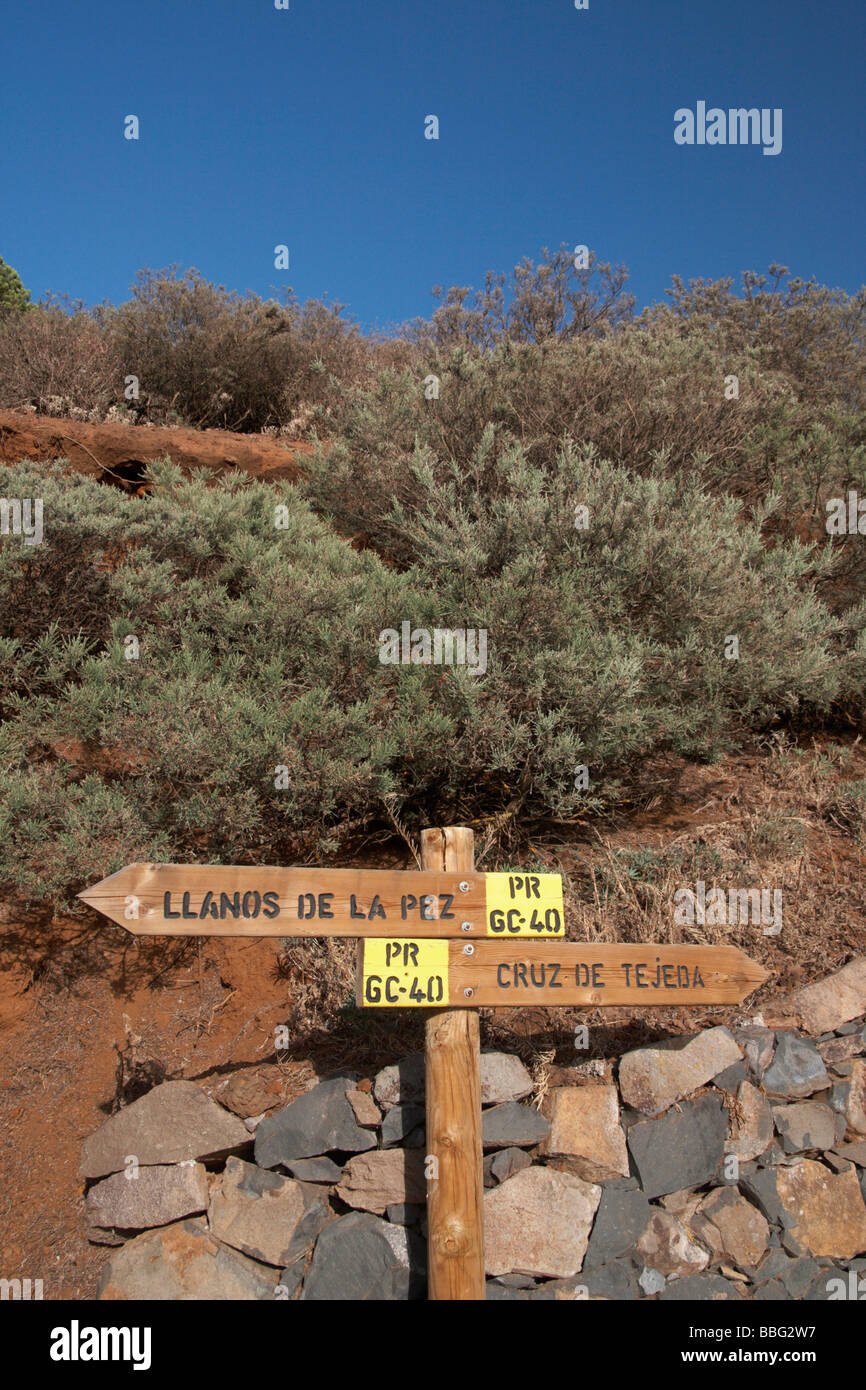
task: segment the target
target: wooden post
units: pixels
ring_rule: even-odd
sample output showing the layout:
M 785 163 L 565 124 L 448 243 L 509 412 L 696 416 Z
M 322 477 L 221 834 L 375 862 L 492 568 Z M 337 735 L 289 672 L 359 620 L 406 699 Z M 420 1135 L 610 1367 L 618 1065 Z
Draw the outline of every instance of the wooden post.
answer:
M 482 1168 L 479 1013 L 474 1008 L 432 1010 L 426 1021 L 425 1056 L 426 1078 L 426 1155 L 435 1159 L 439 1174 L 427 1180 L 428 1268 L 428 1297 L 432 1300 L 482 1300 L 486 1299 L 482 1218 L 483 1177 Z M 474 833 L 468 828 L 424 829 L 421 838 L 422 869 L 471 873 L 474 867 Z

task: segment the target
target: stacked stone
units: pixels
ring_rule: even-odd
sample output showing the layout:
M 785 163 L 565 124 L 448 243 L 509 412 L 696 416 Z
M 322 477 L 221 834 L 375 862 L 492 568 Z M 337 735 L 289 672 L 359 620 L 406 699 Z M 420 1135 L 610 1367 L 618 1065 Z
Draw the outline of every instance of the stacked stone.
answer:
M 482 1054 L 485 1254 L 489 1299 L 849 1299 L 866 1294 L 866 960 L 859 960 L 740 1027 L 716 1027 L 626 1053 L 617 1063 L 598 1060 L 559 1070 L 534 1106 L 532 1079 L 519 1058 L 496 1052 Z M 424 1146 L 424 1058 L 416 1054 L 366 1080 L 353 1073 L 333 1076 L 282 1108 L 240 1119 L 190 1082 L 166 1082 L 107 1121 L 85 1144 L 81 1173 L 92 1182 L 85 1199 L 90 1238 L 120 1247 L 109 1258 L 100 1285 L 101 1298 L 404 1299 L 426 1297 L 425 1191 L 430 1162 Z M 221 1099 L 242 1107 L 257 1094 L 240 1083 Z

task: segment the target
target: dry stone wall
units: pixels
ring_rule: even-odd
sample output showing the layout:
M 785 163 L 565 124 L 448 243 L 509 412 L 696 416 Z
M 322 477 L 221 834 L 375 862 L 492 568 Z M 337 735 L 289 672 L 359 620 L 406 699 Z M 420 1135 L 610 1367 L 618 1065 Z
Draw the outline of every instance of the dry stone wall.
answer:
M 556 1072 L 557 1083 L 537 1093 L 521 1059 L 499 1052 L 482 1053 L 484 1232 L 488 1299 L 839 1300 L 866 1296 L 866 960 L 859 959 L 740 1027 L 716 1027 L 628 1052 L 616 1062 L 597 1060 Z M 189 1081 L 166 1081 L 109 1119 L 84 1144 L 81 1171 L 88 1184 L 85 1209 L 89 1239 L 114 1247 L 99 1284 L 101 1299 L 409 1299 L 426 1297 L 424 1058 L 415 1054 L 369 1078 L 346 1072 L 322 1080 L 296 1100 L 269 1113 L 240 1117 Z M 235 1110 L 256 1101 L 255 1087 L 240 1081 L 230 1097 Z

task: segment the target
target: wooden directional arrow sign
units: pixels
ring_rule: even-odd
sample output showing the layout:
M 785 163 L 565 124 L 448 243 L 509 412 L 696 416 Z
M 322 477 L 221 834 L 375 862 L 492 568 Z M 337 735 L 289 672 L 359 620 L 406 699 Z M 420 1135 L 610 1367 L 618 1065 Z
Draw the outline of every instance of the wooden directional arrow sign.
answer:
M 427 872 L 164 864 L 135 864 L 122 869 L 78 895 L 84 902 L 136 935 L 313 936 L 469 938 L 480 937 L 554 939 L 564 932 L 561 877 L 556 874 Z
M 453 1007 L 656 1005 L 698 1006 L 740 1002 L 767 978 L 766 971 L 733 946 L 591 945 L 558 941 L 544 943 L 483 940 L 465 944 L 455 941 L 390 940 L 363 941 L 359 946 L 357 1004 L 368 1007 Z

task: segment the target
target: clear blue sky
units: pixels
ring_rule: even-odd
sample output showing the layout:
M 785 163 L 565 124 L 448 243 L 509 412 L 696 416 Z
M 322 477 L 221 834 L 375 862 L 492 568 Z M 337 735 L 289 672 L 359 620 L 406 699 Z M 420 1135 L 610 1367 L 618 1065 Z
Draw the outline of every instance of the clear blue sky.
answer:
M 603 260 L 626 264 L 640 305 L 662 297 L 672 275 L 719 277 L 779 261 L 799 274 L 853 291 L 863 284 L 866 8 L 861 0 L 826 5 L 798 0 L 592 0 L 582 12 L 569 0 L 295 0 L 282 12 L 269 0 L 6 1 L 2 22 L 4 53 L 0 108 L 0 256 L 16 267 L 34 298 L 50 289 L 92 301 L 125 299 L 136 270 L 179 262 L 228 287 L 265 294 L 291 283 L 300 297 L 338 298 L 367 327 L 430 312 L 432 284 L 480 284 L 486 269 L 506 270 L 546 245 L 586 243 Z M 755 146 L 683 147 L 674 144 L 674 111 L 706 105 L 783 108 L 783 149 L 775 158 Z M 290 247 L 290 271 L 275 271 L 273 247 Z M 127 114 L 140 118 L 140 140 L 122 138 Z M 439 116 L 440 140 L 424 139 L 424 118 Z

